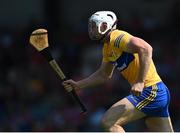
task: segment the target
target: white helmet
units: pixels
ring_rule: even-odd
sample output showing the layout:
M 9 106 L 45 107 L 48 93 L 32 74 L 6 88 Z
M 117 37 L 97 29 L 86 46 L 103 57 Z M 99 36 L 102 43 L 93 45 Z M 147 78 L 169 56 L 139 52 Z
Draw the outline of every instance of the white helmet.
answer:
M 89 23 L 93 22 L 92 21 L 96 23 L 96 25 L 98 28 L 98 32 L 103 35 L 108 31 L 112 29 L 112 28 L 116 26 L 117 18 L 114 12 L 110 11 L 99 11 L 95 13 L 89 18 Z M 105 31 L 101 31 L 100 29 L 101 25 L 104 21 L 105 22 L 107 23 L 107 27 Z

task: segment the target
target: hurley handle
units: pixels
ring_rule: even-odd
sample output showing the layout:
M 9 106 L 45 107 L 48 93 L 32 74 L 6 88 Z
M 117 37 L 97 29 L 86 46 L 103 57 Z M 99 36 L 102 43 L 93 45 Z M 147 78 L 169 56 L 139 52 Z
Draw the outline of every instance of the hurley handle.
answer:
M 56 59 L 53 59 L 50 52 L 48 48 L 46 48 L 41 51 L 40 52 L 48 61 L 51 66 L 55 71 L 58 75 L 62 81 L 66 81 L 67 79 L 63 72 L 55 60 Z M 72 91 L 70 91 L 71 94 L 75 100 L 79 105 L 81 108 L 83 114 L 87 112 L 87 110 L 83 103 L 81 101 L 75 90 L 73 88 L 71 85 L 70 87 L 72 87 L 72 89 L 71 89 Z

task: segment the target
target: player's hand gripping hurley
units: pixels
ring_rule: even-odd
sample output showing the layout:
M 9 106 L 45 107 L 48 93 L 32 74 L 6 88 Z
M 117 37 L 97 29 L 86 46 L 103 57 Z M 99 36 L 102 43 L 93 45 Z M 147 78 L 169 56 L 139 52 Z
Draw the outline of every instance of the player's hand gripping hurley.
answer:
M 48 34 L 47 30 L 43 29 L 38 29 L 34 31 L 33 31 L 30 37 L 30 44 L 32 44 L 35 49 L 39 51 L 45 58 L 49 63 L 51 66 L 56 72 L 61 79 L 62 80 L 64 81 L 67 80 L 66 77 L 57 63 L 53 58 L 51 54 L 49 49 L 48 38 Z M 81 108 L 82 112 L 82 113 L 86 113 L 87 109 L 86 108 L 81 101 L 75 91 L 72 87 L 73 86 L 67 86 L 71 88 L 67 90 L 71 90 L 70 92 Z

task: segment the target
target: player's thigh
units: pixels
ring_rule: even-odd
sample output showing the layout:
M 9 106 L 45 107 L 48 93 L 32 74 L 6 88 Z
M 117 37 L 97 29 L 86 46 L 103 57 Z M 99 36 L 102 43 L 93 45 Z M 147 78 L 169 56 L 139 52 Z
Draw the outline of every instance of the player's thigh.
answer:
M 173 132 L 173 129 L 170 117 L 149 117 L 147 118 L 146 119 L 146 124 L 149 130 L 149 131 L 164 132 Z
M 141 112 L 134 107 L 129 101 L 127 98 L 125 98 L 121 100 L 116 103 L 108 110 L 107 111 L 104 115 L 102 119 L 102 124 L 105 125 L 111 126 L 114 125 L 118 124 L 119 125 L 123 125 L 129 122 L 134 120 L 139 119 L 145 116 L 146 115 L 142 112 Z

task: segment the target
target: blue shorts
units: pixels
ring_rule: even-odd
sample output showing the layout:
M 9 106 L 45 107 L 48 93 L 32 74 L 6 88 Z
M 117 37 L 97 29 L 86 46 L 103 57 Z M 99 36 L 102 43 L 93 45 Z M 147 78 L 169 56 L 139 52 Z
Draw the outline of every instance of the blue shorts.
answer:
M 145 87 L 140 96 L 138 96 L 130 95 L 126 97 L 136 108 L 144 113 L 148 116 L 155 117 L 168 117 L 169 115 L 168 107 L 169 107 L 170 100 L 170 96 L 169 91 L 165 84 L 162 82 L 160 82 L 156 84 L 146 88 Z

